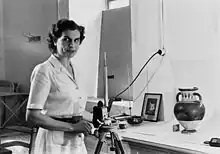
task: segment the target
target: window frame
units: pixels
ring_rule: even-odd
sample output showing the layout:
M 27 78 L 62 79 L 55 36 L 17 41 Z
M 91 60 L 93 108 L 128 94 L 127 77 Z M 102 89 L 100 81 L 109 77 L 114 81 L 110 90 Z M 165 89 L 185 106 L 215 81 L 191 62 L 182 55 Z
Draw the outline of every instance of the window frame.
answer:
M 107 10 L 111 10 L 109 6 L 110 6 L 110 2 L 117 1 L 121 1 L 119 0 L 106 0 L 106 6 Z M 129 1 L 129 6 L 131 4 L 131 0 L 127 0 Z M 112 9 L 114 9 L 113 7 Z

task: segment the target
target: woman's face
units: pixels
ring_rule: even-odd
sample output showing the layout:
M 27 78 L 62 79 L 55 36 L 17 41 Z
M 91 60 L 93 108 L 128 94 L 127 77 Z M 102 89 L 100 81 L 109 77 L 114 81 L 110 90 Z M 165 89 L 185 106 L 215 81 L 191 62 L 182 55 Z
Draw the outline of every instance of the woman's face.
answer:
M 65 30 L 67 31 L 63 31 L 61 37 L 57 39 L 56 45 L 57 51 L 57 56 L 64 58 L 71 58 L 75 55 L 78 50 L 80 43 L 80 34 L 79 30 Z

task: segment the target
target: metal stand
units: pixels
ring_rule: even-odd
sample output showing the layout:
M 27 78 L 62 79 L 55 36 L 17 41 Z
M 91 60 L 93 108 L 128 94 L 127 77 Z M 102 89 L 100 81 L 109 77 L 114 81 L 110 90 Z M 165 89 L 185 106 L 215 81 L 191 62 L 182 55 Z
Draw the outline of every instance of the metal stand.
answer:
M 99 116 L 94 118 L 93 120 L 95 123 L 96 125 L 96 121 L 99 122 L 98 130 L 99 136 L 99 140 L 97 146 L 95 150 L 95 154 L 100 154 L 101 149 L 103 144 L 105 141 L 107 133 L 110 133 L 111 146 L 110 149 L 111 151 L 115 151 L 116 154 L 125 154 L 121 141 L 117 133 L 110 131 L 114 128 L 110 126 L 109 119 L 109 112 L 111 108 L 112 102 L 108 100 L 108 82 L 107 73 L 108 75 L 107 66 L 107 61 L 106 52 L 104 52 L 104 71 L 103 75 L 104 79 L 104 107 L 101 107 L 101 118 L 100 117 L 99 111 L 100 109 L 98 109 L 98 114 L 97 112 L 92 113 L 96 115 L 96 116 L 99 115 Z M 98 121 L 96 120 L 102 120 L 105 122 L 103 123 Z M 110 102 L 111 104 L 109 104 Z M 97 111 L 96 109 L 95 111 Z
M 115 151 L 116 154 L 125 154 L 125 151 L 124 151 L 122 143 L 117 133 L 112 131 L 108 129 L 105 130 L 101 133 L 100 134 L 99 140 L 95 150 L 95 154 L 100 154 L 101 149 L 104 142 L 105 142 L 107 133 L 111 134 L 110 135 L 111 145 L 110 149 L 111 151 Z

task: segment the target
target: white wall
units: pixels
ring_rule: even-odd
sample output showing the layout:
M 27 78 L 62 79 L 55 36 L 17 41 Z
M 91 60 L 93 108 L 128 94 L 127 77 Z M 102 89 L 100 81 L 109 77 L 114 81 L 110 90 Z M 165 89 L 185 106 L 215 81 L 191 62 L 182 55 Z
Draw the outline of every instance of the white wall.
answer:
M 4 42 L 3 26 L 3 5 L 2 0 L 0 0 L 0 79 L 5 79 L 5 67 L 4 52 L 4 44 L 3 40 Z
M 58 19 L 65 18 L 69 18 L 69 0 L 57 0 L 58 2 L 58 6 L 57 4 L 58 10 L 57 9 Z
M 137 1 L 133 0 L 135 1 L 131 1 L 131 18 L 132 40 L 132 74 L 134 79 L 142 67 L 150 57 L 152 55 L 156 52 L 161 48 L 161 29 L 160 25 L 161 21 L 160 10 L 160 0 L 141 0 Z M 173 92 L 173 79 L 169 62 L 168 62 L 167 58 L 164 58 L 163 63 L 158 71 L 150 82 L 146 89 L 144 89 L 145 85 L 147 84 L 151 77 L 153 73 L 159 65 L 161 58 L 159 55 L 156 55 L 142 72 L 138 78 L 133 85 L 133 94 L 134 106 L 132 110 L 132 115 L 141 115 L 141 113 L 144 97 L 144 92 L 159 93 L 163 93 L 163 95 L 166 100 L 166 105 L 164 105 L 165 119 L 170 119 L 172 115 L 168 115 L 170 114 L 172 109 L 170 107 L 173 102 L 172 94 Z M 158 78 L 156 83 L 152 84 L 156 78 Z M 161 67 L 166 70 L 161 72 Z
M 73 0 L 75 1 L 70 0 L 69 3 L 69 18 L 75 21 L 79 24 L 85 26 L 85 34 L 86 38 L 85 39 L 81 45 L 79 50 L 76 56 L 73 60 L 73 61 L 78 69 L 78 71 L 80 75 L 80 81 L 79 81 L 81 85 L 89 97 L 90 96 L 97 96 L 98 68 L 99 53 L 100 43 L 101 23 L 102 15 L 102 11 L 106 9 L 105 1 L 101 0 L 92 1 L 88 0 Z
M 203 97 L 203 101 L 207 109 L 206 116 L 211 116 L 214 110 L 214 109 L 219 110 L 220 109 L 219 100 L 220 102 L 219 93 L 219 88 L 220 84 L 219 80 L 220 74 L 219 72 L 220 68 L 219 62 L 220 58 L 220 48 L 219 44 L 220 36 L 219 28 L 220 6 L 220 2 L 217 0 L 198 0 L 192 1 L 188 0 L 186 1 L 182 0 L 177 2 L 173 0 L 165 2 L 166 23 L 165 27 L 166 31 L 166 47 L 170 55 L 173 70 L 175 79 L 175 87 L 186 86 L 197 86 L 199 89 L 199 91 Z
M 18 0 L 2 0 L 3 12 L 3 17 L 4 45 L 5 75 L 5 79 L 18 82 L 23 85 L 23 91 L 29 91 L 29 85 L 30 75 L 34 66 L 39 63 L 43 61 L 48 57 L 50 53 L 45 40 L 47 36 L 49 28 L 52 23 L 56 22 L 57 18 L 57 2 L 53 0 Z M 34 35 L 40 35 L 42 38 L 41 43 L 28 43 L 27 38 L 23 37 L 23 33 L 27 34 L 29 32 Z
M 85 87 L 89 96 L 95 96 L 97 87 L 97 71 L 93 71 L 94 69 L 98 69 L 98 57 L 101 21 L 101 13 L 105 8 L 105 1 L 101 0 L 95 0 L 96 3 L 85 0 L 74 1 L 62 0 L 55 1 L 53 0 L 37 0 L 39 1 L 31 0 L 0 0 L 0 22 L 0 33 L 0 78 L 18 82 L 23 85 L 22 90 L 27 92 L 29 89 L 29 81 L 32 70 L 35 65 L 45 60 L 50 54 L 45 40 L 52 23 L 56 22 L 58 18 L 69 17 L 78 23 L 86 26 L 86 39 L 80 49 L 80 51 L 75 61 L 80 71 L 81 77 L 86 77 L 86 80 L 82 79 L 81 83 L 84 83 Z M 41 43 L 28 43 L 26 38 L 22 35 L 29 32 L 34 35 L 40 35 L 42 39 Z
M 106 9 L 106 4 L 105 0 L 97 0 L 93 1 L 89 0 L 69 0 L 69 15 L 70 19 L 74 20 L 75 21 L 79 24 L 83 25 L 86 27 L 87 27 L 92 24 L 93 24 L 95 19 L 99 16 L 102 11 Z
M 220 76 L 219 60 L 220 56 L 219 49 L 219 39 L 220 35 L 219 30 L 220 5 L 218 0 L 180 0 L 178 1 L 174 0 L 164 1 L 164 15 L 165 21 L 164 30 L 165 46 L 167 54 L 162 65 L 145 92 L 160 92 L 167 96 L 164 100 L 165 115 L 165 120 L 169 120 L 173 115 L 173 106 L 176 102 L 174 100 L 178 87 L 184 87 L 197 86 L 201 95 L 203 96 L 203 101 L 206 107 L 206 117 L 210 117 L 215 109 L 220 110 L 220 99 L 218 94 L 220 82 L 218 80 Z M 133 66 L 134 76 L 147 58 L 155 52 L 161 47 L 161 42 L 160 19 L 160 0 L 131 0 L 132 38 L 133 61 L 135 62 Z M 134 88 L 135 88 L 134 95 L 142 88 L 144 83 L 146 83 L 146 75 L 149 79 L 155 69 L 155 67 L 159 65 L 159 56 L 149 65 L 147 73 L 143 73 L 142 77 L 136 82 Z M 140 113 L 141 105 L 142 107 L 143 97 L 136 101 L 132 112 L 136 114 Z

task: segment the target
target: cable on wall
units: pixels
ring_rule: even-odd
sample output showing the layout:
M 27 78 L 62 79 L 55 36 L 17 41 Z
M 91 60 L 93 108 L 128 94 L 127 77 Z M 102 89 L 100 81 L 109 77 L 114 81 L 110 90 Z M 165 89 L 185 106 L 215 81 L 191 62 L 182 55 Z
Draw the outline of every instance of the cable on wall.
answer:
M 162 57 L 159 64 L 153 73 L 150 78 L 147 82 L 144 87 L 141 91 L 137 96 L 137 97 L 133 99 L 133 103 L 134 102 L 141 96 L 142 96 L 142 94 L 148 86 L 151 81 L 159 69 L 163 61 L 164 57 Z
M 161 12 L 161 16 L 160 14 L 161 21 L 160 19 L 161 22 L 161 26 L 160 24 L 161 31 L 160 29 L 161 33 L 161 39 L 160 37 L 161 41 L 160 43 L 161 43 L 162 50 L 165 50 L 165 38 L 164 34 L 165 36 L 164 23 L 164 1 L 162 0 L 160 0 L 160 4 L 161 10 L 160 8 Z
M 134 79 L 124 90 L 117 94 L 114 98 L 117 98 L 118 97 L 127 90 L 131 87 L 138 77 L 145 67 L 150 61 L 159 51 L 161 52 L 160 55 L 164 56 L 165 54 L 166 49 L 165 51 L 164 38 L 164 4 L 163 0 L 160 0 L 160 11 L 161 9 L 160 17 L 161 25 L 160 27 L 161 35 L 160 39 L 161 49 L 158 50 L 158 52 L 154 53 L 147 61 L 138 73 Z M 155 71 L 152 75 L 149 81 L 147 81 L 146 85 L 144 87 L 141 92 L 133 101 L 134 103 L 135 101 L 136 100 L 137 100 L 144 91 L 150 82 L 153 78 L 159 68 L 160 67 L 163 60 L 163 58 L 162 58 L 159 65 L 158 66 Z
M 164 4 L 163 0 L 160 0 L 160 19 L 161 23 L 160 28 L 161 33 L 160 42 L 162 51 L 164 51 L 165 53 L 166 49 L 165 51 L 164 39 L 165 41 L 164 34 Z M 133 99 L 133 103 L 134 102 L 141 96 L 142 96 L 142 94 L 148 86 L 151 81 L 160 67 L 163 61 L 164 57 L 161 58 L 163 59 L 161 59 L 159 64 L 156 69 L 153 73 L 150 78 L 147 82 L 144 87 L 135 99 Z
M 145 67 L 146 65 L 147 67 L 147 65 L 150 61 L 155 55 L 159 54 L 159 52 L 160 50 L 162 54 L 162 52 L 160 49 L 159 51 L 154 53 L 147 61 L 142 67 L 141 69 L 136 76 L 132 81 L 124 90 L 119 93 L 114 97 L 115 99 L 119 97 L 119 96 L 130 88 L 139 76 Z

